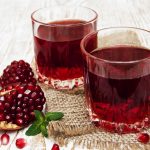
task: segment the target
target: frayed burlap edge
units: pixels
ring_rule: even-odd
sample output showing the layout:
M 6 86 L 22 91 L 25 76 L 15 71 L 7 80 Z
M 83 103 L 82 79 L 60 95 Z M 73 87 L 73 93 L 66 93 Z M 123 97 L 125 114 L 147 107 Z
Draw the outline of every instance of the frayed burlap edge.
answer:
M 98 138 L 93 138 L 92 139 L 91 134 L 95 134 L 93 133 L 92 132 L 89 136 L 88 134 L 86 135 L 71 137 L 63 137 L 65 136 L 60 134 L 57 136 L 53 136 L 53 138 L 60 144 L 58 145 L 65 146 L 63 145 L 67 146 L 68 144 L 68 143 L 72 142 L 73 144 L 71 150 L 77 149 L 76 148 L 77 144 L 80 148 L 80 149 L 84 149 L 85 148 L 89 150 L 149 150 L 150 148 L 150 144 L 146 144 L 136 143 L 138 142 L 134 143 L 129 143 L 117 142 L 117 140 L 116 138 L 116 142 L 104 141 L 102 141 Z

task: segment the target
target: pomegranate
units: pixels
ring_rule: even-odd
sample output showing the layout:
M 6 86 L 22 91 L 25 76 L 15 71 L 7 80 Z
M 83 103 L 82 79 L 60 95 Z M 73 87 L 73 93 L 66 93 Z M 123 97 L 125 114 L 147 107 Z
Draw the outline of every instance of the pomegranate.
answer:
M 29 64 L 23 60 L 18 60 L 20 61 L 14 61 L 4 69 L 2 76 L 0 78 L 0 85 L 1 87 L 5 87 L 5 86 L 10 84 L 19 82 L 20 83 L 29 83 L 36 84 L 36 79 L 34 77 L 34 73 L 33 73 L 31 68 Z

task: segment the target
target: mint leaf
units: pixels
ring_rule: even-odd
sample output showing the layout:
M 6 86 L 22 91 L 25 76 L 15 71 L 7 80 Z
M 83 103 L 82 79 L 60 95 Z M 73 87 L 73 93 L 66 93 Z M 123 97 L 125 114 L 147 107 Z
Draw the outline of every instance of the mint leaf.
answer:
M 40 127 L 42 134 L 44 137 L 48 137 L 48 132 L 46 127 L 47 125 L 43 123 Z
M 44 117 L 43 113 L 38 110 L 34 110 L 35 116 L 37 121 L 42 122 L 44 121 Z
M 28 136 L 33 136 L 39 134 L 41 131 L 40 127 L 41 123 L 36 121 L 28 128 L 28 129 L 25 134 Z
M 45 115 L 45 117 L 43 113 L 37 110 L 34 110 L 35 116 L 35 120 L 31 126 L 29 127 L 25 134 L 28 136 L 32 136 L 36 135 L 40 133 L 43 133 L 41 134 L 45 137 L 48 137 L 48 133 L 47 129 L 48 131 L 47 127 L 49 123 L 49 121 L 53 120 L 53 121 L 61 119 L 64 115 L 63 113 L 59 112 L 47 112 Z
M 65 115 L 61 112 L 47 112 L 45 115 L 46 122 L 47 121 L 55 121 L 60 119 Z

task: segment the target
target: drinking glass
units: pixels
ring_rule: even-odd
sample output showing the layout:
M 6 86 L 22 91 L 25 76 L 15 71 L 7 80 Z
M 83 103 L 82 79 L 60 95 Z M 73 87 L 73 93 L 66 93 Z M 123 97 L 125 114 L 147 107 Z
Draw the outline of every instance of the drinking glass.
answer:
M 36 67 L 38 75 L 40 81 L 45 83 L 56 89 L 71 89 L 79 86 L 83 84 L 83 65 L 81 53 L 80 48 L 80 42 L 82 38 L 86 35 L 91 32 L 96 31 L 97 13 L 93 10 L 89 8 L 83 7 L 54 6 L 56 7 L 42 8 L 35 11 L 31 14 L 33 29 L 34 43 L 34 47 Z
M 150 32 L 142 29 L 127 27 L 115 27 L 113 28 L 101 29 L 101 30 L 91 33 L 84 37 L 81 43 L 81 49 L 84 61 L 84 75 L 85 91 L 87 106 L 91 120 L 99 127 L 111 132 L 124 133 L 138 132 L 145 128 L 150 127 Z

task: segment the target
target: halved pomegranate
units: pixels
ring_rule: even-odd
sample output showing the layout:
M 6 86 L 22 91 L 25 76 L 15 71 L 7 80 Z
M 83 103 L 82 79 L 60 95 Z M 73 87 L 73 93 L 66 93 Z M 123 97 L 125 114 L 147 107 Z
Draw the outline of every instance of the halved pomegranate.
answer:
M 26 126 L 34 120 L 34 110 L 38 110 L 42 111 L 44 105 L 46 100 L 43 92 L 39 85 L 35 85 L 28 83 L 30 84 L 11 85 L 7 86 L 0 91 L 0 129 L 7 130 L 16 130 Z

